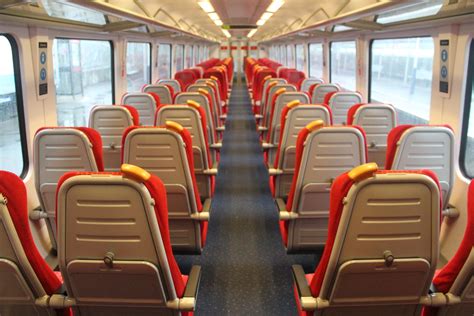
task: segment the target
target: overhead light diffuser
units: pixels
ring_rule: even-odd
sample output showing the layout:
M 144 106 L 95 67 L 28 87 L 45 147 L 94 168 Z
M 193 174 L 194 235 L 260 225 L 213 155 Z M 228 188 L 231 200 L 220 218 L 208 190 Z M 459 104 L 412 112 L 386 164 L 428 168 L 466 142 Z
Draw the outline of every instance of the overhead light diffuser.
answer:
M 268 20 L 273 14 L 274 13 L 268 12 L 264 12 L 261 17 L 260 19 L 263 20 Z
M 252 29 L 247 35 L 248 38 L 251 38 L 257 31 L 257 29 Z
M 266 20 L 261 19 L 259 20 L 258 20 L 256 24 L 259 26 L 261 26 L 265 24 Z
M 284 3 L 284 1 L 282 0 L 274 0 L 269 6 L 266 11 L 274 13 L 280 9 L 280 8 Z
M 226 37 L 229 38 L 231 37 L 231 35 L 228 30 L 222 29 L 224 30 L 222 30 Z
M 212 5 L 209 1 L 199 1 L 198 3 L 201 8 L 207 13 L 213 12 L 215 11 Z
M 214 23 L 218 26 L 222 26 L 223 24 L 222 20 L 218 19 L 213 21 L 215 22 Z
M 208 14 L 211 19 L 212 20 L 214 21 L 220 19 L 219 15 L 215 12 L 210 12 L 212 13 L 208 13 Z

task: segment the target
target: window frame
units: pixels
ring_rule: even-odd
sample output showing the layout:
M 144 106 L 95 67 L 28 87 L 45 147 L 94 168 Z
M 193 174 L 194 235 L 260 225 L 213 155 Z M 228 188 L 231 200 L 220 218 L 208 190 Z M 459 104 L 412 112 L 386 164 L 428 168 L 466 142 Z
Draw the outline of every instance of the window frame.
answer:
M 466 165 L 465 164 L 466 160 L 467 134 L 469 129 L 469 125 L 471 110 L 474 110 L 471 106 L 473 101 L 472 98 L 473 90 L 472 86 L 474 81 L 474 38 L 470 38 L 471 42 L 469 45 L 468 60 L 468 68 L 467 72 L 463 114 L 461 134 L 461 140 L 459 158 L 459 165 L 462 175 L 468 179 L 473 179 L 474 175 L 469 175 L 466 169 Z M 470 88 L 471 89 L 469 94 L 468 92 Z
M 10 44 L 11 48 L 13 65 L 15 86 L 16 103 L 17 107 L 18 119 L 20 138 L 21 149 L 23 164 L 22 170 L 18 176 L 24 180 L 29 170 L 29 162 L 28 147 L 26 129 L 26 124 L 23 95 L 21 79 L 21 68 L 19 47 L 15 37 L 8 33 L 4 33 L 0 32 L 0 36 L 4 36 Z
M 308 57 L 307 57 L 308 77 L 311 78 L 318 78 L 317 76 L 313 76 L 311 72 L 311 45 L 321 45 L 322 55 L 322 76 L 318 79 L 322 79 L 324 76 L 324 43 L 322 42 L 311 42 L 307 44 Z
M 158 69 L 158 73 L 159 79 L 167 79 L 165 78 L 161 78 L 159 75 L 159 69 L 160 57 L 159 59 L 160 51 L 160 47 L 165 45 L 168 46 L 170 61 L 168 69 L 168 74 L 167 78 L 172 78 L 173 66 L 173 50 L 172 46 L 174 46 L 170 43 L 158 43 L 157 56 Z
M 356 63 L 357 63 L 357 40 L 345 39 L 343 40 L 338 40 L 330 41 L 329 44 L 329 81 L 331 84 L 332 80 L 332 49 L 333 43 L 353 42 L 355 45 L 356 52 L 355 53 L 355 57 Z M 355 83 L 356 89 L 354 90 L 357 90 L 357 64 L 356 64 L 355 74 L 354 72 L 356 82 Z M 372 38 L 371 42 L 373 40 Z
M 125 59 L 126 58 L 127 60 L 128 56 L 128 45 L 129 43 L 142 44 L 148 44 L 149 48 L 149 66 L 150 64 L 149 71 L 149 79 L 150 79 L 148 84 L 151 84 L 153 81 L 152 75 L 153 77 L 152 70 L 153 66 L 152 53 L 153 55 L 152 46 L 153 48 L 152 43 L 148 42 L 134 41 L 127 41 L 127 46 Z M 115 91 L 113 90 L 114 95 L 115 95 Z M 126 75 L 127 76 L 128 76 L 127 72 Z M 128 91 L 128 86 L 127 89 Z

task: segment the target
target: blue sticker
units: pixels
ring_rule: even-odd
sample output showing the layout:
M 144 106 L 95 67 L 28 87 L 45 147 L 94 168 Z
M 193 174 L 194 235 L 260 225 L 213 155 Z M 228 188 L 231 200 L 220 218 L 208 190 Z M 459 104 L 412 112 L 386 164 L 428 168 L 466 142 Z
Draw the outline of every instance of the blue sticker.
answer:
M 47 75 L 45 68 L 42 68 L 40 72 L 40 78 L 42 81 L 46 79 L 46 73 Z
M 448 53 L 446 49 L 443 49 L 441 52 L 441 58 L 443 62 L 446 62 L 448 58 Z
M 44 52 L 43 51 L 40 55 L 40 62 L 41 64 L 45 64 L 46 60 L 46 53 Z
M 448 71 L 446 66 L 442 66 L 441 70 L 441 74 L 442 78 L 446 78 L 447 77 Z

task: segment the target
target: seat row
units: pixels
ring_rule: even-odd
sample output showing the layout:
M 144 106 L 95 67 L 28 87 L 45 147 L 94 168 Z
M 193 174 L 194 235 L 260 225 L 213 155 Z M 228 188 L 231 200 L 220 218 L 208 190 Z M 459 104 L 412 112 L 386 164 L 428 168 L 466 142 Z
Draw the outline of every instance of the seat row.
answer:
M 120 173 L 69 172 L 61 178 L 57 193 L 58 248 L 60 275 L 51 270 L 37 250 L 28 225 L 26 189 L 21 179 L 12 173 L 0 171 L 0 236 L 1 246 L 0 275 L 9 285 L 2 295 L 1 313 L 52 315 L 54 310 L 67 315 L 70 308 L 82 315 L 107 315 L 148 313 L 185 314 L 195 308 L 200 277 L 200 267 L 193 267 L 189 275 L 182 275 L 172 253 L 167 224 L 166 188 L 158 177 L 132 165 L 123 165 Z M 461 246 L 452 259 L 435 274 L 438 258 L 438 236 L 440 221 L 440 192 L 436 175 L 429 171 L 378 171 L 375 164 L 365 164 L 337 177 L 331 188 L 328 242 L 314 274 L 305 274 L 301 266 L 293 266 L 296 298 L 301 315 L 312 315 L 314 311 L 326 313 L 349 313 L 353 315 L 418 315 L 423 309 L 424 315 L 465 315 L 472 313 L 473 305 L 470 300 L 473 259 L 474 182 L 470 185 L 468 195 L 468 224 Z

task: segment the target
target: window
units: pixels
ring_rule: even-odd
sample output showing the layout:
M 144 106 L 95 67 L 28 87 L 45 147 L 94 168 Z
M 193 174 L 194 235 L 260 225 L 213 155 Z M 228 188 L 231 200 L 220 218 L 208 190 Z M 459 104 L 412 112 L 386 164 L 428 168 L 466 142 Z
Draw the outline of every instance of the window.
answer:
M 9 171 L 19 175 L 23 175 L 28 165 L 26 146 L 24 117 L 19 64 L 18 55 L 18 49 L 15 40 L 7 35 L 0 34 L 0 57 L 2 62 L 0 64 L 0 129 L 2 132 L 0 136 L 0 169 Z
M 285 67 L 287 67 L 287 62 L 286 47 L 282 45 L 281 47 L 280 45 L 280 52 L 281 64 Z
M 174 47 L 174 51 L 173 62 L 175 66 L 175 72 L 178 72 L 184 69 L 184 49 L 183 45 L 175 45 Z
M 199 46 L 195 45 L 193 48 L 194 52 L 193 50 L 194 61 L 194 65 L 196 65 L 200 63 L 199 58 Z
M 431 99 L 432 71 L 434 48 L 433 38 L 425 37 L 412 38 L 390 39 L 373 40 L 371 44 L 370 63 L 370 81 L 369 98 L 371 102 L 377 102 L 390 103 L 396 107 L 398 114 L 398 120 L 399 124 L 426 124 L 429 120 Z
M 171 77 L 171 45 L 169 44 L 159 44 L 158 51 L 158 74 L 159 78 L 164 79 L 172 78 Z
M 290 68 L 295 68 L 295 62 L 294 49 L 294 45 L 287 45 L 287 66 Z
M 353 41 L 348 41 L 346 42 L 332 42 L 330 48 L 330 81 L 333 83 L 338 83 L 343 87 L 350 90 L 356 90 L 356 43 Z
M 319 78 L 323 78 L 323 59 L 324 61 L 323 52 L 323 44 L 321 43 L 313 43 L 309 44 L 309 77 Z
M 193 67 L 193 50 L 192 46 L 186 46 L 185 50 L 185 54 L 186 68 L 190 68 Z
M 464 117 L 460 158 L 460 165 L 463 170 L 465 175 L 470 178 L 474 178 L 474 40 L 472 40 L 470 47 L 470 54 L 468 68 L 468 75 L 466 87 L 465 108 L 465 112 L 463 116 Z
M 108 41 L 68 39 L 55 39 L 53 46 L 53 54 L 54 76 L 56 91 L 57 117 L 59 126 L 87 126 L 90 109 L 97 104 L 114 104 L 113 81 L 113 56 L 112 43 Z
M 304 71 L 305 66 L 305 62 L 304 47 L 301 43 L 300 45 L 296 45 L 296 69 L 302 71 Z
M 200 46 L 199 51 L 199 60 L 201 64 L 204 60 L 205 62 L 204 53 L 204 47 L 202 46 Z
M 142 86 L 151 82 L 151 45 L 148 43 L 135 43 L 131 42 L 127 44 L 127 64 L 126 68 L 127 72 L 127 91 L 131 92 L 136 91 L 140 91 Z

